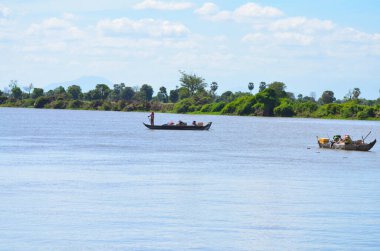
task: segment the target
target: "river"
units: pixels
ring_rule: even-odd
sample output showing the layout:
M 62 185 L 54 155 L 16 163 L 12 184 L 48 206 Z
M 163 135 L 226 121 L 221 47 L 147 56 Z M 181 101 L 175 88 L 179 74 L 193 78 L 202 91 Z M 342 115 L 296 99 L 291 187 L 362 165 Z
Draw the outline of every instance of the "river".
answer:
M 372 131 L 367 140 L 380 139 L 380 123 L 376 121 L 363 121 L 192 115 L 170 114 L 155 114 L 156 124 L 162 124 L 172 120 L 213 122 L 210 131 L 156 131 L 145 128 L 141 123 L 148 121 L 148 113 L 140 113 L 0 108 L 0 250 L 378 250 L 380 246 L 380 148 L 378 143 L 370 152 L 356 152 L 322 149 L 317 147 L 316 136 L 327 137 L 336 134 L 349 134 L 356 140 Z

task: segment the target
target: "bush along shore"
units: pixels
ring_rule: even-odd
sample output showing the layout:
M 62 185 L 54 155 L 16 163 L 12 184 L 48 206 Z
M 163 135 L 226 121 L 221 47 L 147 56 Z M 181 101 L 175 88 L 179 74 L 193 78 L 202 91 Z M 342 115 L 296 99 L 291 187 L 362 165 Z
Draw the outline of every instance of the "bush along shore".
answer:
M 286 91 L 286 85 L 281 82 L 274 82 L 269 84 L 262 82 L 255 86 L 258 90 L 256 94 L 251 94 L 255 87 L 254 83 L 248 83 L 246 92 L 235 92 L 227 91 L 217 96 L 218 82 L 212 82 L 209 86 L 203 78 L 196 75 L 180 72 L 180 87 L 169 91 L 162 85 L 155 96 L 152 86 L 145 84 L 140 87 L 127 87 L 124 83 L 116 84 L 111 88 L 104 84 L 98 84 L 94 89 L 84 93 L 79 85 L 71 85 L 66 89 L 62 86 L 46 92 L 41 88 L 36 88 L 31 84 L 21 89 L 17 81 L 12 80 L 9 85 L 4 91 L 0 91 L 0 107 L 18 107 L 64 109 L 98 110 L 113 111 L 152 111 L 174 113 L 218 114 L 227 115 L 256 116 L 294 117 L 328 118 L 343 119 L 380 120 L 380 97 L 376 100 L 367 100 L 360 97 L 360 88 L 349 90 L 346 96 L 340 100 L 335 98 L 333 90 L 325 90 L 318 100 L 314 95 L 304 96 L 300 93 L 297 97 L 292 93 Z

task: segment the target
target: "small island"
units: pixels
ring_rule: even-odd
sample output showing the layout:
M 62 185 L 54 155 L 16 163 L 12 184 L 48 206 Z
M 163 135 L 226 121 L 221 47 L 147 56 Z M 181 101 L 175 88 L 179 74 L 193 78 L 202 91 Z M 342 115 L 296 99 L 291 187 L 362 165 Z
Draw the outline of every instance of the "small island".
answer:
M 79 85 L 71 85 L 66 89 L 61 86 L 53 90 L 46 91 L 31 84 L 22 88 L 15 79 L 10 82 L 9 87 L 0 92 L 0 107 L 19 107 L 57 109 L 71 109 L 117 111 L 152 111 L 170 113 L 184 113 L 226 115 L 290 117 L 319 118 L 373 120 L 380 120 L 380 97 L 376 100 L 369 100 L 360 97 L 360 88 L 353 88 L 341 99 L 336 99 L 332 90 L 325 90 L 319 99 L 314 95 L 306 96 L 299 94 L 296 98 L 294 93 L 286 91 L 286 85 L 282 82 L 273 82 L 269 84 L 261 81 L 258 85 L 258 90 L 256 94 L 252 94 L 256 84 L 250 81 L 247 86 L 248 92 L 241 91 L 237 92 L 227 91 L 218 96 L 218 82 L 205 83 L 205 79 L 195 74 L 189 74 L 181 71 L 179 82 L 180 86 L 173 90 L 168 91 L 165 86 L 160 87 L 156 95 L 151 85 L 144 84 L 140 87 L 131 87 L 122 83 L 116 84 L 111 88 L 105 84 L 97 84 L 95 89 L 83 93 Z

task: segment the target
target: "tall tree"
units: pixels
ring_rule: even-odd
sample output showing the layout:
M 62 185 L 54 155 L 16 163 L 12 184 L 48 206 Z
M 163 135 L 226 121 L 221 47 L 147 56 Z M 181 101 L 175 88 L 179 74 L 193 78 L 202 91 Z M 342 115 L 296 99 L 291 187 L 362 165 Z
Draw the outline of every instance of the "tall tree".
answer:
M 216 91 L 218 88 L 218 83 L 214 81 L 214 83 L 213 81 L 210 85 L 210 93 L 211 97 L 215 100 L 216 96 Z
M 62 95 L 66 94 L 66 91 L 64 87 L 62 86 L 60 86 L 54 89 L 54 95 Z
M 178 101 L 179 97 L 179 93 L 178 89 L 174 89 L 176 90 L 171 90 L 170 93 L 169 99 L 172 103 L 176 103 Z
M 273 89 L 276 93 L 277 96 L 281 98 L 281 97 L 285 97 L 287 96 L 285 91 L 286 87 L 286 85 L 282 82 L 278 82 L 276 81 L 268 85 L 268 88 Z
M 181 75 L 180 79 L 181 85 L 181 86 L 186 88 L 188 89 L 191 96 L 193 96 L 195 93 L 196 92 L 207 87 L 207 84 L 203 78 L 198 76 L 194 74 L 187 74 L 184 72 L 180 71 Z
M 214 81 L 214 82 L 211 83 L 210 88 L 211 92 L 215 95 L 216 90 L 217 92 L 218 87 L 218 83 Z
M 81 99 L 83 94 L 82 93 L 81 87 L 77 85 L 72 85 L 67 88 L 67 92 L 70 97 L 75 100 L 77 100 Z
M 33 99 L 37 99 L 39 97 L 43 96 L 44 90 L 41 88 L 34 88 L 32 93 L 31 96 Z
M 189 89 L 185 87 L 182 87 L 178 89 L 179 100 L 186 99 L 184 98 L 189 98 L 191 94 L 190 93 Z
M 361 93 L 360 89 L 358 88 L 354 88 L 352 92 L 352 95 L 354 99 L 358 99 Z
M 115 84 L 113 90 L 111 92 L 111 99 L 115 101 L 118 100 L 122 99 L 121 98 L 122 93 L 124 88 L 125 88 L 125 84 L 123 83 L 119 83 L 121 84 Z
M 329 90 L 325 90 L 327 91 L 324 91 L 321 97 L 321 100 L 322 104 L 327 104 L 332 103 L 337 99 L 334 96 L 334 92 Z
M 235 97 L 234 98 L 234 94 L 230 91 L 227 91 L 223 93 L 220 97 L 221 100 L 225 102 L 229 102 L 233 101 Z
M 147 101 L 153 100 L 152 99 L 153 93 L 154 93 L 153 89 L 150 85 L 146 84 L 145 84 L 141 86 L 140 91 L 140 92 L 144 94 Z
M 135 92 L 132 87 L 126 86 L 128 87 L 125 87 L 122 91 L 121 95 L 121 99 L 124 100 L 128 101 L 132 100 L 132 99 L 135 94 Z
M 107 99 L 107 98 L 111 92 L 111 89 L 107 86 L 109 85 L 103 84 L 97 84 L 95 88 L 95 90 L 98 94 L 99 95 L 99 99 L 103 100 Z
M 16 99 L 21 99 L 22 97 L 22 93 L 21 89 L 17 86 L 14 86 L 11 90 L 11 96 Z
M 168 102 L 168 98 L 167 89 L 163 86 L 162 85 L 159 89 L 159 91 L 157 95 L 158 99 L 162 102 L 166 103 Z
M 254 88 L 254 83 L 253 82 L 249 82 L 248 87 L 248 88 L 250 92 L 251 94 L 252 92 L 252 91 Z
M 264 90 L 268 87 L 267 86 L 266 82 L 260 82 L 259 88 L 259 92 L 265 91 Z
M 11 94 L 11 98 L 12 97 L 16 99 L 21 99 L 22 97 L 22 92 L 20 88 L 18 86 L 18 81 L 16 80 L 11 80 L 9 86 Z

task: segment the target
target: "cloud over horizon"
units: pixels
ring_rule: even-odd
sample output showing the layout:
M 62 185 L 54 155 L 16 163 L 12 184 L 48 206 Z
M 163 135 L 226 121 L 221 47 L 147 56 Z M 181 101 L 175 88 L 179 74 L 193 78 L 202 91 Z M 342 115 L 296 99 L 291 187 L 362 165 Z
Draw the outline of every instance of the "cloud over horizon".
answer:
M 108 34 L 112 33 L 115 34 L 126 34 L 131 33 L 146 34 L 150 36 L 158 37 L 163 36 L 178 36 L 183 35 L 189 33 L 188 29 L 185 25 L 178 23 L 171 22 L 166 20 L 157 20 L 150 18 L 148 19 L 132 20 L 128 18 L 117 18 L 119 19 L 108 20 L 110 19 L 100 20 L 96 26 L 98 31 Z
M 6 18 L 10 16 L 11 12 L 11 9 L 5 6 L 0 5 L 0 19 Z
M 167 2 L 155 0 L 145 0 L 141 2 L 134 5 L 134 8 L 138 10 L 150 9 L 163 10 L 171 11 L 184 10 L 191 8 L 193 4 L 189 2 L 179 2 L 177 1 Z

